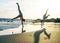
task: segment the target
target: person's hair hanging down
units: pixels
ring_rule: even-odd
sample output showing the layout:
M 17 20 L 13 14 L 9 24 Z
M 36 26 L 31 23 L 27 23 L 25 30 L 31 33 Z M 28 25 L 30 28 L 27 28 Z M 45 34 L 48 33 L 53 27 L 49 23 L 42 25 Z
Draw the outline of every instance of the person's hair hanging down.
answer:
M 16 3 L 18 7 L 19 15 L 13 18 L 12 20 L 16 19 L 20 17 L 20 20 L 25 21 L 25 18 L 24 20 L 23 15 L 20 9 L 20 7 L 18 3 Z

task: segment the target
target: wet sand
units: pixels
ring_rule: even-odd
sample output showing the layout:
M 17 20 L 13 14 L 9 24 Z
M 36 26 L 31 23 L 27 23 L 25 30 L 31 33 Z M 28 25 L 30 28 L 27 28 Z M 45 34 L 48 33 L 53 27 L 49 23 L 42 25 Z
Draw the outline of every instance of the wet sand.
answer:
M 0 43 L 34 43 L 35 38 L 34 37 L 35 32 L 32 32 L 28 33 L 24 33 L 20 34 L 10 35 L 0 36 Z M 43 37 L 47 37 L 43 34 L 45 33 L 40 34 L 39 41 L 39 43 L 60 43 L 60 29 L 56 29 L 55 31 L 46 30 L 49 32 L 51 32 L 51 39 L 46 39 Z

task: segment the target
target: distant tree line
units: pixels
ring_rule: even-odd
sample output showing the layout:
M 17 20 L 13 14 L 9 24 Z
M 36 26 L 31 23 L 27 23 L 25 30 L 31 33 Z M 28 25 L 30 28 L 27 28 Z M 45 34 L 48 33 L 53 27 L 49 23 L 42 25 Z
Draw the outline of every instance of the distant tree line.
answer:
M 60 18 L 55 18 L 57 19 L 53 18 L 50 18 L 52 19 L 46 19 L 45 22 L 51 22 L 60 23 Z M 33 20 L 33 23 L 41 22 L 43 20 L 41 19 L 35 19 L 37 20 Z
M 56 18 L 54 22 L 58 22 L 57 23 L 59 22 L 60 24 L 60 18 Z

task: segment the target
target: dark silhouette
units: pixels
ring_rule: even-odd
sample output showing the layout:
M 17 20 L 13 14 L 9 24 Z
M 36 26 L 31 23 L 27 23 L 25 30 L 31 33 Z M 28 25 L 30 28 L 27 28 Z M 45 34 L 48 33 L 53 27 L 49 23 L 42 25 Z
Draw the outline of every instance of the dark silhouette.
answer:
M 45 15 L 44 13 L 43 18 L 41 22 L 41 26 L 43 26 L 45 21 L 48 17 L 49 16 L 51 15 L 47 15 L 47 13 L 48 9 L 47 8 Z
M 16 19 L 20 17 L 21 22 L 22 26 L 22 34 L 24 31 L 23 30 L 24 24 L 23 26 L 23 21 L 25 21 L 25 18 L 24 20 L 23 15 L 21 11 L 20 12 L 20 7 L 18 3 L 16 3 L 18 7 L 19 15 L 16 17 L 12 19 L 10 20 L 12 20 Z
M 44 31 L 44 33 L 48 38 L 49 40 L 50 38 L 51 33 L 49 34 L 47 33 L 45 28 L 43 28 L 43 29 L 35 32 L 34 35 L 34 43 L 38 43 L 39 41 L 40 36 Z
M 39 41 L 40 36 L 43 31 L 44 33 L 48 38 L 49 40 L 50 38 L 51 33 L 49 34 L 47 33 L 45 28 L 43 26 L 45 21 L 49 15 L 46 16 L 48 9 L 47 9 L 46 13 L 43 15 L 43 19 L 41 23 L 41 26 L 42 30 L 36 31 L 34 34 L 34 43 L 38 43 Z
M 23 18 L 23 15 L 21 11 L 20 12 L 20 7 L 18 3 L 16 3 L 18 7 L 19 15 L 17 16 L 12 19 L 10 20 L 12 20 L 16 19 L 20 17 L 21 20 L 24 21 L 26 20 Z

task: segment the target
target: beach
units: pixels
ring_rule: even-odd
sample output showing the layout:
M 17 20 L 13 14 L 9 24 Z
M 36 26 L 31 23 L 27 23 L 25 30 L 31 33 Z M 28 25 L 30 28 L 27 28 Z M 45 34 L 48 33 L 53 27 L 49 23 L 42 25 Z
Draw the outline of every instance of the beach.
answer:
M 25 32 L 26 33 L 10 34 L 10 35 L 4 35 L 2 36 L 0 35 L 0 43 L 35 43 L 36 37 L 34 37 L 34 34 L 39 33 L 40 31 L 35 31 L 35 32 Z M 60 24 L 52 24 L 51 22 L 50 24 L 47 23 L 46 26 L 48 26 L 48 27 L 46 27 L 46 30 L 48 33 L 51 33 L 51 36 L 50 39 L 47 39 L 45 38 L 47 36 L 44 34 L 44 32 L 40 34 L 39 34 L 39 40 L 38 43 L 60 43 Z M 52 25 L 52 26 L 51 26 Z M 50 27 L 50 28 L 49 27 Z M 38 37 L 37 37 L 38 38 Z

